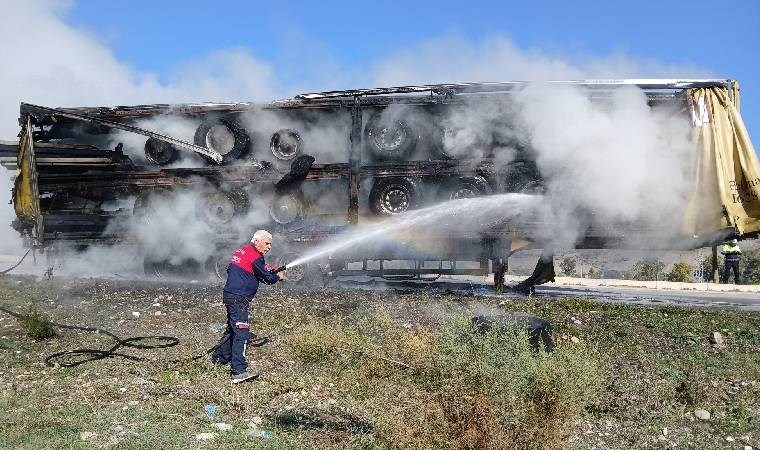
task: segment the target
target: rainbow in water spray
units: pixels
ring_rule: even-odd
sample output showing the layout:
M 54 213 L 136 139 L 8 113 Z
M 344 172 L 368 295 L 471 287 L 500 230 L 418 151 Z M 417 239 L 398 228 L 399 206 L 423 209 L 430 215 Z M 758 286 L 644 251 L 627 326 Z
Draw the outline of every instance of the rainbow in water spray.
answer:
M 516 193 L 508 193 L 491 196 L 450 200 L 425 208 L 411 211 L 368 225 L 361 225 L 347 232 L 335 236 L 294 261 L 286 264 L 286 268 L 292 268 L 303 264 L 311 260 L 329 255 L 333 255 L 362 244 L 382 239 L 390 239 L 408 244 L 408 237 L 422 233 L 429 235 L 438 231 L 449 231 L 453 228 L 471 231 L 478 231 L 493 225 L 494 221 L 514 218 L 521 214 L 537 212 L 542 196 Z

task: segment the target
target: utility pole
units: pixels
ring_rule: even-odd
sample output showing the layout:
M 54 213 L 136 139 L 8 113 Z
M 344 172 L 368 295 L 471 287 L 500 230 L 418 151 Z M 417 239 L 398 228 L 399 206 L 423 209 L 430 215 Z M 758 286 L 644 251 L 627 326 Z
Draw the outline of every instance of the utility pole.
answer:
M 711 270 L 712 270 L 711 274 L 712 274 L 711 278 L 714 283 L 719 283 L 718 260 L 718 249 L 717 245 L 712 245 L 712 266 Z

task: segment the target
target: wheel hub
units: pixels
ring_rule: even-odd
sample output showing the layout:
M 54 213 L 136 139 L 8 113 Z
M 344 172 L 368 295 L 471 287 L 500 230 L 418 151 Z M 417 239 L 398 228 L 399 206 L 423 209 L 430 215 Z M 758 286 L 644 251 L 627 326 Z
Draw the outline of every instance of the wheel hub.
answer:
M 207 221 L 212 224 L 224 224 L 228 223 L 232 220 L 235 213 L 235 204 L 228 196 L 222 193 L 216 193 L 209 196 L 205 199 L 205 214 L 204 214 Z
M 211 127 L 206 134 L 206 147 L 216 151 L 222 155 L 225 155 L 229 153 L 233 150 L 235 143 L 235 137 L 225 124 L 218 124 Z
M 381 128 L 375 136 L 374 140 L 377 147 L 387 151 L 395 151 L 401 146 L 406 136 L 404 128 L 399 125 L 394 125 Z
M 389 214 L 398 214 L 406 211 L 409 207 L 410 202 L 409 195 L 405 190 L 399 187 L 391 187 L 382 195 L 381 202 L 383 210 Z
M 281 160 L 290 160 L 296 157 L 300 151 L 301 143 L 300 137 L 295 130 L 287 129 L 276 131 L 272 136 L 270 144 L 270 148 L 274 156 Z

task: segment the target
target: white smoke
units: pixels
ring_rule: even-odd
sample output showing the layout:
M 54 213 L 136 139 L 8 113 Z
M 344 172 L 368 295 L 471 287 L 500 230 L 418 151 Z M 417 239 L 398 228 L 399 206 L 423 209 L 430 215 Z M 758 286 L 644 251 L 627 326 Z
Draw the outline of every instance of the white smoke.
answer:
M 284 95 L 276 85 L 271 66 L 242 48 L 222 49 L 183 63 L 168 75 L 166 82 L 160 82 L 156 74 L 139 71 L 117 59 L 110 48 L 101 41 L 100 37 L 69 25 L 63 18 L 71 3 L 66 1 L 40 0 L 31 2 L 0 2 L 0 17 L 4 18 L 0 33 L 0 52 L 7 63 L 0 75 L 0 139 L 15 140 L 18 134 L 19 103 L 24 102 L 56 107 L 105 106 L 202 101 L 219 101 L 262 100 Z M 0 219 L 5 228 L 15 216 L 9 204 L 11 185 L 9 172 L 2 167 L 0 178 Z M 2 242 L 3 251 L 11 251 L 22 246 L 15 230 L 4 228 Z M 145 138 L 125 134 L 121 136 L 131 154 L 140 157 Z M 177 122 L 158 120 L 147 125 L 156 126 L 155 131 L 176 131 Z
M 536 83 L 497 101 L 473 100 L 458 108 L 452 108 L 442 120 L 446 151 L 456 156 L 478 155 L 481 149 L 494 149 L 495 156 L 505 163 L 515 157 L 515 150 L 527 143 L 536 153 L 536 162 L 544 178 L 548 179 L 544 237 L 559 247 L 571 247 L 591 219 L 595 226 L 613 228 L 624 223 L 658 227 L 672 233 L 677 232 L 687 188 L 687 169 L 690 161 L 689 125 L 683 115 L 671 109 L 649 107 L 643 92 L 633 87 L 618 90 L 606 101 L 592 101 L 587 93 L 579 89 Z M 533 81 L 552 80 L 648 78 L 708 78 L 714 75 L 703 69 L 669 64 L 650 59 L 636 59 L 620 53 L 595 58 L 551 55 L 537 49 L 523 49 L 504 37 L 494 36 L 478 42 L 451 36 L 444 36 L 407 48 L 375 65 L 375 85 L 429 84 L 443 82 L 522 80 Z
M 620 53 L 593 56 L 566 54 L 559 56 L 534 48 L 521 48 L 505 36 L 493 35 L 479 41 L 452 35 L 447 35 L 412 45 L 375 63 L 370 81 L 373 86 L 392 86 L 416 84 L 493 81 L 520 81 L 642 78 L 707 78 L 714 75 L 705 69 L 693 66 L 670 64 L 652 59 L 637 58 Z
M 174 116 L 162 115 L 136 121 L 135 125 L 139 127 L 188 142 L 193 143 L 195 132 L 201 122 L 200 119 L 186 118 Z M 123 151 L 137 165 L 150 165 L 145 156 L 145 144 L 148 138 L 143 135 L 120 130 L 108 135 L 109 140 L 105 148 L 114 149 L 119 143 L 123 144 Z M 195 154 L 183 149 L 177 149 L 177 160 L 166 167 L 199 167 L 203 165 L 203 160 Z
M 591 213 L 592 225 L 613 228 L 620 225 L 657 227 L 660 233 L 677 233 L 684 206 L 688 183 L 687 174 L 693 149 L 689 134 L 690 124 L 685 116 L 672 109 L 653 109 L 648 106 L 646 96 L 637 88 L 631 87 L 615 90 L 605 102 L 591 101 L 588 95 L 576 89 L 538 84 L 529 86 L 516 97 L 521 125 L 537 154 L 537 164 L 547 182 L 547 198 L 551 205 L 551 227 L 546 233 L 571 246 L 581 229 L 572 226 L 579 215 Z
M 22 101 L 50 106 L 91 106 L 169 102 L 265 100 L 293 95 L 292 86 L 313 87 L 308 80 L 291 80 L 291 88 L 279 84 L 272 63 L 258 59 L 245 48 L 222 49 L 180 64 L 161 82 L 156 74 L 140 71 L 118 60 L 99 37 L 69 25 L 63 18 L 69 2 L 45 1 L 30 2 L 1 2 L 0 52 L 8 62 L 0 75 L 0 139 L 14 139 L 18 132 L 18 105 Z M 548 188 L 559 202 L 572 193 L 571 205 L 593 208 L 603 205 L 602 214 L 608 219 L 655 216 L 677 205 L 682 185 L 679 163 L 682 156 L 681 124 L 666 121 L 648 109 L 640 93 L 627 91 L 613 98 L 611 109 L 597 109 L 576 92 L 559 90 L 546 95 L 528 88 L 516 105 L 491 105 L 499 111 L 515 111 L 521 121 L 522 130 L 539 152 L 538 162 L 542 170 L 556 178 Z M 374 63 L 367 74 L 330 65 L 323 74 L 314 69 L 311 80 L 324 80 L 334 73 L 352 73 L 355 86 L 384 86 L 443 82 L 652 77 L 698 77 L 710 75 L 701 69 L 675 66 L 616 54 L 599 58 L 567 58 L 532 49 L 522 49 L 506 38 L 496 35 L 479 42 L 448 35 L 409 47 Z M 486 147 L 503 142 L 498 155 L 508 162 L 515 152 L 512 130 L 505 128 L 492 111 L 469 108 L 452 113 L 448 149 L 453 152 L 464 147 Z M 323 149 L 326 160 L 343 161 L 347 147 L 344 117 L 329 126 L 317 123 L 302 131 L 317 148 Z M 171 203 L 173 218 L 164 224 L 166 230 L 185 229 L 196 220 L 197 197 L 191 197 Z M 141 125 L 192 141 L 193 120 L 182 123 L 157 119 Z M 10 185 L 7 171 L 1 170 L 0 220 L 8 224 L 14 215 L 7 202 Z M 129 154 L 139 160 L 145 138 L 121 135 L 115 136 L 126 145 Z M 206 231 L 201 225 L 182 255 L 201 256 L 200 244 Z M 2 245 L 17 246 L 14 230 L 6 230 Z M 249 219 L 260 218 L 268 214 L 265 206 L 255 205 Z M 560 210 L 559 222 L 572 221 L 572 211 Z M 278 127 L 290 128 L 289 120 L 278 118 Z M 34 40 L 26 38 L 33 29 Z

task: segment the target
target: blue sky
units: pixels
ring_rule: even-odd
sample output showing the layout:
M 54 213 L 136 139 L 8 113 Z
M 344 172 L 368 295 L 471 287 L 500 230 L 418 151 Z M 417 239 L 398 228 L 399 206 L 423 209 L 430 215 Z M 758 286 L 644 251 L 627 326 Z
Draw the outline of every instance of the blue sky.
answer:
M 414 2 L 300 1 L 260 2 L 249 1 L 41 0 L 22 2 L 0 0 L 0 16 L 6 18 L 0 32 L 0 52 L 9 60 L 20 62 L 0 72 L 0 83 L 8 88 L 0 91 L 0 138 L 13 138 L 18 101 L 37 102 L 55 106 L 69 106 L 227 100 L 269 100 L 307 91 L 419 83 L 588 78 L 697 77 L 736 78 L 742 83 L 742 113 L 752 136 L 760 135 L 760 78 L 756 48 L 760 42 L 760 2 L 744 0 L 725 5 L 704 1 L 678 2 L 669 0 L 628 2 L 552 1 L 517 2 L 493 1 L 418 1 Z
M 274 64 L 276 84 L 283 86 L 302 86 L 317 90 L 360 86 L 363 81 L 372 82 L 371 77 L 353 76 L 343 79 L 357 86 L 330 85 L 337 81 L 328 75 L 316 76 L 314 66 L 331 66 L 334 71 L 355 74 L 385 58 L 438 39 L 455 39 L 475 45 L 496 36 L 509 40 L 526 53 L 538 52 L 574 62 L 616 55 L 646 65 L 660 65 L 681 68 L 681 76 L 706 75 L 739 79 L 742 87 L 742 110 L 752 135 L 760 135 L 760 59 L 756 57 L 760 38 L 760 1 L 737 1 L 722 5 L 713 1 L 602 2 L 580 1 L 509 2 L 505 1 L 420 1 L 413 2 L 301 1 L 260 2 L 248 1 L 112 1 L 80 0 L 72 5 L 64 17 L 68 24 L 94 34 L 112 49 L 117 59 L 141 71 L 154 73 L 162 81 L 186 61 L 222 49 L 243 48 L 256 58 Z M 452 79 L 447 81 L 499 81 Z M 667 72 L 678 77 L 678 69 Z

